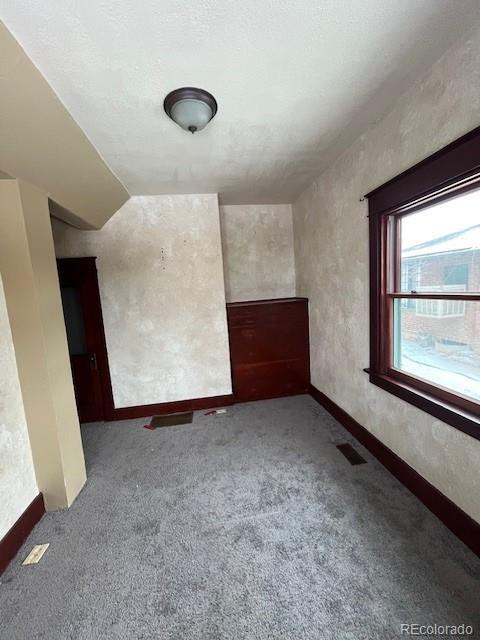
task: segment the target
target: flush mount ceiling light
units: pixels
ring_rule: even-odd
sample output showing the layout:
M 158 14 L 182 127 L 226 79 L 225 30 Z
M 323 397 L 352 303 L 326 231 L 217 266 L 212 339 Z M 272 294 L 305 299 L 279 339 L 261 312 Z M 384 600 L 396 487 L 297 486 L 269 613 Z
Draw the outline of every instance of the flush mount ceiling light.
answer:
M 190 87 L 183 87 L 175 90 L 168 94 L 164 101 L 164 109 L 168 116 L 177 124 L 185 130 L 194 133 L 203 129 L 215 115 L 217 111 L 217 103 L 214 97 L 208 92 L 201 89 Z

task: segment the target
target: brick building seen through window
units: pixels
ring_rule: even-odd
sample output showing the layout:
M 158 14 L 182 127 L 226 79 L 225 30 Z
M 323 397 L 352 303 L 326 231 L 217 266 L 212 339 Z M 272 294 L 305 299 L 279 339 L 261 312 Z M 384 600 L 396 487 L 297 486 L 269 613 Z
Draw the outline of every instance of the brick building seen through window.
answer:
M 423 378 L 443 384 L 446 369 L 460 381 L 458 391 L 474 398 L 480 398 L 480 305 L 463 300 L 441 299 L 402 299 L 398 301 L 399 311 L 396 316 L 401 325 L 397 330 L 396 360 L 395 366 Z M 402 247 L 401 276 L 401 290 L 408 292 L 460 292 L 480 290 L 480 225 L 475 225 L 413 245 Z

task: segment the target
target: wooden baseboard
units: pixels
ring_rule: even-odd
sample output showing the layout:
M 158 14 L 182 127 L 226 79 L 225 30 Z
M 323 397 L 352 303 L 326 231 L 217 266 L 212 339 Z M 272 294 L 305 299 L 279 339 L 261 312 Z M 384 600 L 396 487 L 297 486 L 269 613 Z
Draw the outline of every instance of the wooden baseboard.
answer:
M 293 392 L 247 399 L 239 398 L 232 394 L 165 403 L 142 405 L 120 408 L 116 408 L 109 414 L 108 421 L 112 421 L 138 418 L 143 417 L 150 417 L 154 415 L 161 415 L 214 408 L 228 406 L 235 404 L 287 397 L 306 394 L 310 393 L 309 388 Z
M 175 413 L 199 410 L 215 408 L 234 404 L 234 398 L 232 393 L 228 395 L 216 396 L 156 404 L 142 405 L 113 409 L 110 420 L 119 420 L 130 419 Z
M 314 386 L 310 385 L 310 395 L 321 405 L 339 422 L 373 455 L 433 513 L 463 542 L 475 553 L 480 557 L 480 525 L 398 456 L 334 402 Z
M 35 526 L 45 513 L 45 508 L 42 494 L 39 494 L 30 504 L 20 517 L 14 524 L 0 542 L 0 575 L 2 574 L 18 552 L 20 548 Z

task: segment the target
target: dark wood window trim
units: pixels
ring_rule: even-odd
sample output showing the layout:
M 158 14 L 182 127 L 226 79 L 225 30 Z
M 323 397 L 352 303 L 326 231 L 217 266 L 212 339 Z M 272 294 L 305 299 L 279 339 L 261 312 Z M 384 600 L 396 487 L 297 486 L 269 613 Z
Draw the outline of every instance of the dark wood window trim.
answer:
M 368 194 L 369 209 L 370 265 L 370 367 L 368 371 L 372 383 L 477 439 L 480 439 L 480 405 L 472 400 L 414 377 L 394 368 L 392 361 L 393 319 L 393 303 L 395 298 L 446 298 L 466 300 L 480 300 L 480 292 L 440 294 L 400 293 L 399 251 L 389 251 L 389 239 L 402 214 L 409 213 L 480 187 L 480 126 Z M 395 233 L 395 238 L 399 241 L 399 234 Z M 391 252 L 397 257 L 392 259 Z

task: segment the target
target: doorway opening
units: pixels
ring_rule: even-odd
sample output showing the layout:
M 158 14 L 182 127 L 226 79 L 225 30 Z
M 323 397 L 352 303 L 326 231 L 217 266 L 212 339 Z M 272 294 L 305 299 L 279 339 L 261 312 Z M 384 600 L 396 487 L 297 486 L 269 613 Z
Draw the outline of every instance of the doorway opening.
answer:
M 112 419 L 114 406 L 105 337 L 95 257 L 63 258 L 57 260 L 60 287 L 77 408 L 80 422 L 92 422 Z

